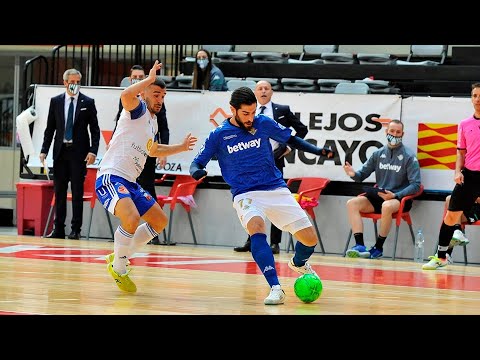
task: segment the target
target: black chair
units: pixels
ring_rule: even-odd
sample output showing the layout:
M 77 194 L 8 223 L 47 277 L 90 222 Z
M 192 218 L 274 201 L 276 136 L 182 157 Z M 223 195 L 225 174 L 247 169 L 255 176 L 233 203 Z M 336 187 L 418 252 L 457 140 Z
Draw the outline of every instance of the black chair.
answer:
M 288 91 L 309 92 L 313 92 L 318 91 L 318 87 L 316 82 L 314 79 L 292 78 L 281 78 L 280 81 L 282 85 L 284 91 Z

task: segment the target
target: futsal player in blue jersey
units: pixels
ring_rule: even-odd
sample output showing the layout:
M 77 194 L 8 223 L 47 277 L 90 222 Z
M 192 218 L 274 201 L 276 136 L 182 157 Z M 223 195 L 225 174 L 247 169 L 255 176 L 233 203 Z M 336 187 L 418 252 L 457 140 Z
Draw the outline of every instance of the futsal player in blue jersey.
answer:
M 252 256 L 265 277 L 270 287 L 270 292 L 263 304 L 270 305 L 284 304 L 285 294 L 281 287 L 276 270 L 274 257 L 271 249 L 267 242 L 265 218 L 269 219 L 278 228 L 289 232 L 297 238 L 294 255 L 287 265 L 299 274 L 311 273 L 317 275 L 307 261 L 311 256 L 318 241 L 317 235 L 306 213 L 294 198 L 287 187 L 282 174 L 275 164 L 270 138 L 299 150 L 330 158 L 335 154 L 330 149 L 317 147 L 298 137 L 291 135 L 292 130 L 283 126 L 272 119 L 262 114 L 255 116 L 257 100 L 253 91 L 248 87 L 241 87 L 231 92 L 230 108 L 233 115 L 211 132 L 191 164 L 190 169 L 191 176 L 198 180 L 208 175 L 205 166 L 216 155 L 224 180 L 230 185 L 233 198 L 233 205 L 242 224 L 251 238 L 251 250 Z

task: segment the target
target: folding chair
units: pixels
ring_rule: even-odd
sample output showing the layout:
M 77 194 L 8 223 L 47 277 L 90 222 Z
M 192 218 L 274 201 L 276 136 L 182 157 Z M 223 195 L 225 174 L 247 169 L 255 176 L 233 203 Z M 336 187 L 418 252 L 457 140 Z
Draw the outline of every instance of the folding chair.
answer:
M 402 220 L 408 224 L 412 240 L 413 245 L 415 246 L 415 236 L 412 225 L 412 220 L 410 216 L 410 211 L 406 212 L 404 210 L 405 202 L 410 199 L 414 199 L 423 193 L 424 186 L 420 184 L 420 189 L 414 194 L 409 195 L 402 198 L 398 212 L 392 214 L 392 219 L 395 219 L 396 227 L 394 245 L 392 260 L 395 260 L 396 251 L 398 239 L 399 232 L 399 228 Z M 377 223 L 381 218 L 381 214 L 375 213 L 365 213 L 361 212 L 360 214 L 362 218 L 369 218 L 373 220 L 375 235 L 375 239 L 379 238 L 378 237 Z M 350 229 L 345 246 L 343 254 L 344 258 L 349 246 L 353 231 Z M 358 195 L 359 196 L 366 194 L 364 193 Z
M 88 166 L 84 184 L 84 189 L 83 202 L 90 202 L 90 212 L 88 224 L 87 237 L 89 241 L 91 228 L 93 213 L 97 198 L 95 190 L 95 185 L 96 177 L 98 169 L 89 167 Z M 43 237 L 45 237 L 51 220 L 52 220 L 53 211 L 55 206 L 55 195 L 53 195 L 48 216 L 46 224 L 44 230 Z M 114 234 L 108 210 L 104 208 L 111 233 L 111 239 L 114 240 Z M 67 201 L 72 201 L 72 193 L 67 191 Z
M 198 184 L 199 184 L 204 180 L 202 179 L 197 181 L 189 175 L 174 175 L 164 174 L 161 178 L 156 181 L 156 184 L 160 184 L 168 178 L 173 176 L 175 179 L 173 183 L 168 196 L 157 194 L 157 201 L 162 208 L 168 203 L 170 207 L 170 213 L 168 227 L 168 235 L 166 241 L 167 246 L 171 244 L 171 233 L 173 222 L 173 215 L 177 203 L 183 207 L 187 213 L 193 238 L 194 244 L 197 245 L 196 237 L 191 216 L 191 209 L 192 205 L 187 200 L 192 200 Z
M 298 185 L 298 188 L 294 194 L 298 194 L 297 200 L 300 205 L 307 213 L 311 218 L 315 228 L 318 238 L 322 253 L 325 255 L 325 251 L 316 220 L 316 216 L 314 210 L 318 205 L 322 190 L 326 188 L 330 181 L 328 178 L 316 177 L 301 177 L 297 178 L 289 178 L 286 185 L 292 190 L 293 186 Z M 294 252 L 294 243 L 292 234 L 289 234 L 289 241 L 287 247 L 287 254 L 291 248 Z M 308 199 L 313 201 L 305 201 Z

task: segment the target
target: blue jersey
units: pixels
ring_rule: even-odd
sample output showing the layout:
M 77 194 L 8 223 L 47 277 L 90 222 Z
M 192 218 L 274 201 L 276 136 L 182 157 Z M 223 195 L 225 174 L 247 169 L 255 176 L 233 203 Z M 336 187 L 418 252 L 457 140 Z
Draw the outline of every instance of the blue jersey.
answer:
M 269 139 L 271 138 L 281 143 L 286 143 L 290 137 L 292 130 L 283 126 L 265 115 L 258 115 L 254 118 L 252 131 L 250 132 L 230 124 L 229 119 L 225 120 L 222 124 L 211 132 L 193 161 L 204 167 L 216 155 L 224 180 L 230 186 L 233 197 L 244 192 L 259 190 L 270 190 L 286 186 L 283 176 L 275 164 L 272 148 Z

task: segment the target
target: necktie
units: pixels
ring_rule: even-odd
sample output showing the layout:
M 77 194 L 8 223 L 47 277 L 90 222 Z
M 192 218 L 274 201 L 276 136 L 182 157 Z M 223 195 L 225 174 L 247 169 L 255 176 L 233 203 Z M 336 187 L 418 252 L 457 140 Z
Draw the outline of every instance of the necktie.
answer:
M 71 101 L 69 105 L 68 112 L 66 127 L 65 134 L 65 139 L 69 141 L 72 140 L 73 134 L 73 121 L 74 107 L 73 102 L 74 98 L 72 96 L 70 99 Z
M 259 114 L 263 114 L 266 108 L 265 106 L 261 106 L 260 109 L 260 110 Z

